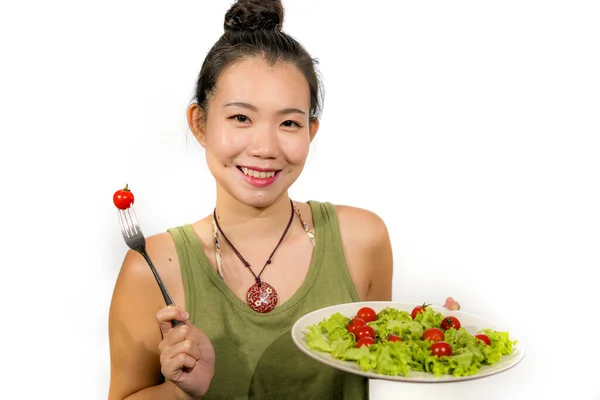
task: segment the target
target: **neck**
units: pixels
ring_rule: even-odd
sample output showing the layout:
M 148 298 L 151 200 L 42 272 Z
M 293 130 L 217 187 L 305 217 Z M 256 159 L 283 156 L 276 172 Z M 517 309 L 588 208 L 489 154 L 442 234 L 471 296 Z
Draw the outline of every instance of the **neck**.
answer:
M 217 195 L 216 210 L 217 219 L 221 228 L 231 240 L 237 236 L 241 236 L 256 235 L 259 231 L 261 237 L 280 236 L 288 222 L 292 211 L 288 194 L 285 193 L 272 204 L 266 207 L 259 208 L 247 205 L 227 195 Z

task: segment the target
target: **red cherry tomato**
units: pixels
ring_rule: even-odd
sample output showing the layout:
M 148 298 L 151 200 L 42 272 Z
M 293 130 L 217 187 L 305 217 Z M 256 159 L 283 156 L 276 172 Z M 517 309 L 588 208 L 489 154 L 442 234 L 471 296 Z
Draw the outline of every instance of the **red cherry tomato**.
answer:
M 413 320 L 415 319 L 418 314 L 423 312 L 426 310 L 424 309 L 430 305 L 423 303 L 423 305 L 417 306 L 412 310 L 411 315 Z
M 371 327 L 367 325 L 362 325 L 364 326 L 360 326 L 355 329 L 354 333 L 357 339 L 359 339 L 365 337 L 370 337 L 374 339 L 376 335 L 374 329 Z
M 452 316 L 448 316 L 443 319 L 441 323 L 441 327 L 443 330 L 447 330 L 451 328 L 458 330 L 462 327 L 461 326 L 460 322 L 456 317 Z
M 355 333 L 356 328 L 365 325 L 365 321 L 359 318 L 354 318 L 350 324 L 348 325 L 347 330 L 352 333 Z
M 367 347 L 375 343 L 374 339 L 368 336 L 367 336 L 360 338 L 356 344 L 357 349 L 358 348 L 364 345 L 364 346 L 368 346 Z
M 428 328 L 423 334 L 423 340 L 429 340 L 433 342 L 443 341 L 445 338 L 444 332 L 441 330 L 437 328 Z
M 360 309 L 359 309 L 356 315 L 356 317 L 361 319 L 365 321 L 366 322 L 371 322 L 376 320 L 377 316 L 376 312 L 371 308 L 369 307 L 364 307 Z
M 394 334 L 390 334 L 388 338 L 388 341 L 392 342 L 396 342 L 401 341 L 403 340 L 398 336 Z
M 434 343 L 430 346 L 431 354 L 439 357 L 446 356 L 451 356 L 452 354 L 452 350 L 450 344 L 444 341 L 439 341 Z
M 476 334 L 475 337 L 485 343 L 486 345 L 491 346 L 491 342 L 489 338 L 486 334 Z
M 115 192 L 113 196 L 113 202 L 116 207 L 122 210 L 129 208 L 134 202 L 134 197 L 133 193 L 129 189 L 127 184 L 124 189 L 120 189 Z

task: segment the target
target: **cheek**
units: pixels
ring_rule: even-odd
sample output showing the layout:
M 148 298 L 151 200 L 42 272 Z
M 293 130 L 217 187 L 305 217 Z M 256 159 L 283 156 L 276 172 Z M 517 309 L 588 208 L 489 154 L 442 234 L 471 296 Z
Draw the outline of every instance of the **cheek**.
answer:
M 219 129 L 213 129 L 208 131 L 206 141 L 206 149 L 207 153 L 211 153 L 215 158 L 226 158 L 238 155 L 246 146 L 243 135 L 236 135 L 224 128 Z
M 282 149 L 286 159 L 287 159 L 287 162 L 293 165 L 303 165 L 305 162 L 308 155 L 309 150 L 310 142 L 308 138 L 305 140 L 299 139 L 291 140 L 283 144 Z

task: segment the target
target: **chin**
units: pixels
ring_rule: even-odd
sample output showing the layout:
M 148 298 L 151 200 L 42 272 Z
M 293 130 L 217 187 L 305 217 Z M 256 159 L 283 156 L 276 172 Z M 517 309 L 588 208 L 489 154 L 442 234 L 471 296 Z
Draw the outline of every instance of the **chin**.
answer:
M 251 198 L 241 199 L 243 203 L 255 208 L 266 208 L 276 203 L 280 199 L 283 194 L 279 194 L 278 196 L 270 194 L 267 194 L 263 196 L 251 196 Z
M 279 191 L 262 191 L 264 192 L 244 193 L 239 193 L 234 196 L 238 201 L 251 207 L 258 208 L 266 208 L 272 205 L 282 198 L 286 193 L 286 191 L 281 192 Z

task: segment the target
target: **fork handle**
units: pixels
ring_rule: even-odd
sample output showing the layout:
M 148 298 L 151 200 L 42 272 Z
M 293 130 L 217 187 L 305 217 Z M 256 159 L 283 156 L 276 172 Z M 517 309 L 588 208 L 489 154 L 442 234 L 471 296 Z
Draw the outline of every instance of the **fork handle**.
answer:
M 151 270 L 158 284 L 165 301 L 168 306 L 175 304 L 173 300 L 156 269 L 154 265 L 143 247 L 139 252 L 145 259 L 150 267 Z M 172 320 L 172 326 L 175 327 L 184 323 L 183 321 L 176 320 Z

